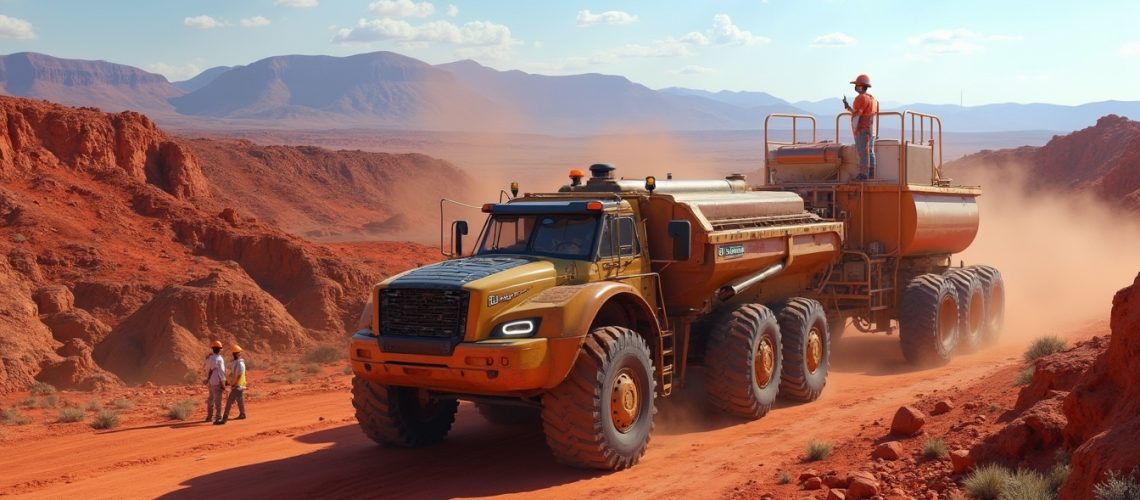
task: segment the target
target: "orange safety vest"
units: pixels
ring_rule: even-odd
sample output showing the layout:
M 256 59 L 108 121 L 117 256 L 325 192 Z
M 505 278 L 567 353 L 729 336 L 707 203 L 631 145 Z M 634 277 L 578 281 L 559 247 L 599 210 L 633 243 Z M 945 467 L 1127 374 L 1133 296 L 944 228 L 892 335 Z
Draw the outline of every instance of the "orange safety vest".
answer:
M 870 93 L 865 93 L 857 96 L 854 101 L 852 108 L 852 128 L 853 132 L 857 133 L 864 130 L 873 130 L 875 116 L 879 111 L 879 105 L 876 99 Z

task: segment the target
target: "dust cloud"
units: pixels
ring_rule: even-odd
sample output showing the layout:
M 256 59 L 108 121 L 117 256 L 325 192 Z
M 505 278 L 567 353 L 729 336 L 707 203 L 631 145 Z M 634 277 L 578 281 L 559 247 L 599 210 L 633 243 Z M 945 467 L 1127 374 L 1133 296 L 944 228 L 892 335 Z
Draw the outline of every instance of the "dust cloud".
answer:
M 1107 203 L 1084 193 L 1070 192 L 1028 191 L 1023 173 L 1034 170 L 1012 166 L 971 172 L 984 188 L 979 201 L 981 222 L 978 236 L 969 249 L 955 258 L 970 264 L 990 264 L 1001 270 L 1006 284 L 1006 325 L 1004 337 L 1013 341 L 1031 339 L 1050 334 L 1065 335 L 1074 329 L 1094 323 L 1107 322 L 1114 292 L 1128 284 L 1140 268 L 1140 217 L 1112 210 Z

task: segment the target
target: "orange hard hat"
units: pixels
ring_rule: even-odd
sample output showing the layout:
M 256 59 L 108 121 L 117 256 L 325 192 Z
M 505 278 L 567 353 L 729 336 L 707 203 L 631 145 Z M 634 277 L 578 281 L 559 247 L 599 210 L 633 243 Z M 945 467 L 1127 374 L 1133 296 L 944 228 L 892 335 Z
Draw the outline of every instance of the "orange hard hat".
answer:
M 584 173 L 580 170 L 578 169 L 571 169 L 569 172 L 569 177 L 574 178 L 574 177 L 578 177 L 579 178 L 584 177 Z
M 235 344 L 231 347 L 231 352 L 234 353 L 241 353 L 243 350 L 239 345 Z
M 219 341 L 214 341 L 211 343 L 211 347 L 221 348 L 224 345 Z
M 860 74 L 854 79 L 856 80 L 849 82 L 852 84 L 869 87 L 872 87 L 870 77 L 866 74 Z

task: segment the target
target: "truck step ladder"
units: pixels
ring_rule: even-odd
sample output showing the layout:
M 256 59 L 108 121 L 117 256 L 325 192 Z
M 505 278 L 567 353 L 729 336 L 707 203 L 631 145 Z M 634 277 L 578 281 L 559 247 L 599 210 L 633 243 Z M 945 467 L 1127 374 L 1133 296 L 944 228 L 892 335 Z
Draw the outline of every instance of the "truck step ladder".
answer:
M 658 382 L 660 386 L 660 394 L 666 396 L 670 394 L 672 389 L 675 363 L 675 355 L 674 332 L 671 330 L 662 330 L 659 339 L 659 343 L 657 352 L 660 353 L 657 360 L 661 368 Z

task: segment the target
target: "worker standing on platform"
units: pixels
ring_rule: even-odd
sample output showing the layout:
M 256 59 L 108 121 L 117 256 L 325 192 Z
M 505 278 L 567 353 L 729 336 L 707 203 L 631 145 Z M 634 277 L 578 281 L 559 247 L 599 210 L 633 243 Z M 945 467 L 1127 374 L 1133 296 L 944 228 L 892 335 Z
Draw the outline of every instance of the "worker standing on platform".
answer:
M 857 94 L 853 105 L 848 104 L 845 96 L 843 102 L 845 109 L 852 113 L 852 129 L 859 161 L 859 173 L 855 180 L 865 180 L 870 178 L 876 165 L 874 149 L 875 136 L 873 132 L 875 119 L 879 110 L 879 105 L 877 101 L 868 91 L 871 86 L 870 77 L 865 74 L 860 74 L 854 81 L 850 82 L 854 87 Z

